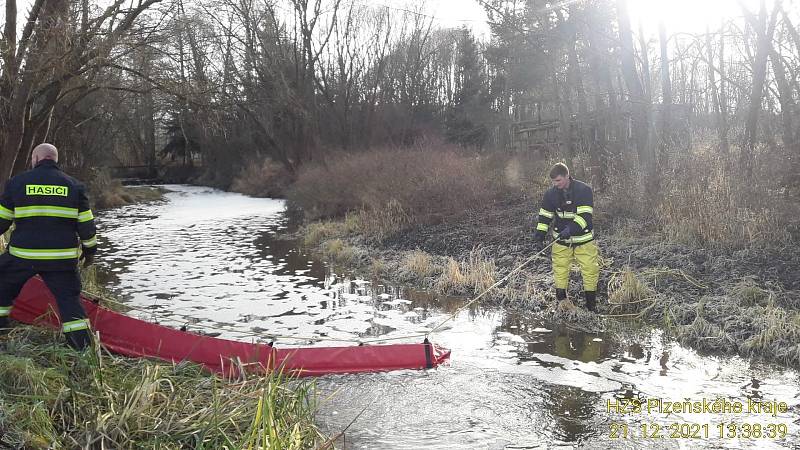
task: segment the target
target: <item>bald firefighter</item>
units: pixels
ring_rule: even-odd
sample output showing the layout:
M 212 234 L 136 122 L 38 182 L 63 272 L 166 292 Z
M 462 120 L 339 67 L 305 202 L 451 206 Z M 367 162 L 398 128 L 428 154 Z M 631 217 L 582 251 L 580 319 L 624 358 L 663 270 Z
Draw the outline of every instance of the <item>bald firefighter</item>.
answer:
M 591 311 L 596 312 L 596 290 L 599 276 L 598 249 L 594 240 L 593 223 L 593 194 L 590 186 L 571 177 L 567 166 L 561 162 L 553 166 L 550 172 L 550 176 L 553 186 L 545 192 L 538 215 L 538 221 L 534 237 L 538 245 L 542 246 L 548 233 L 556 240 L 552 247 L 552 261 L 557 300 L 566 300 L 571 263 L 576 260 L 580 268 L 583 282 L 586 307 Z
M 7 328 L 14 301 L 29 278 L 39 274 L 56 299 L 64 335 L 69 346 L 80 351 L 91 343 L 90 325 L 80 301 L 81 281 L 77 266 L 80 258 L 84 259 L 84 265 L 91 265 L 97 246 L 95 225 L 84 185 L 60 170 L 58 166 L 58 152 L 55 146 L 46 143 L 36 146 L 31 155 L 32 169 L 9 180 L 0 199 L 0 233 L 6 232 L 13 223 L 15 227 L 6 252 L 0 256 L 0 328 Z

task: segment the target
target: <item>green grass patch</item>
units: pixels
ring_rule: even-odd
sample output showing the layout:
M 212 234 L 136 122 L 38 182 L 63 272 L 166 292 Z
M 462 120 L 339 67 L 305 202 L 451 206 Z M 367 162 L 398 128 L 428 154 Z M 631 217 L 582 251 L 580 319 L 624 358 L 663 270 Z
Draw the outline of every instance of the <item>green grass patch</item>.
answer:
M 79 354 L 61 345 L 59 332 L 19 325 L 0 341 L 0 427 L 3 431 L 0 443 L 13 448 L 39 449 L 54 448 L 152 448 L 169 449 L 312 448 L 325 440 L 314 424 L 315 392 L 313 382 L 290 380 L 278 373 L 230 381 L 204 373 L 198 365 L 187 363 L 172 365 L 148 360 L 117 357 L 96 349 Z

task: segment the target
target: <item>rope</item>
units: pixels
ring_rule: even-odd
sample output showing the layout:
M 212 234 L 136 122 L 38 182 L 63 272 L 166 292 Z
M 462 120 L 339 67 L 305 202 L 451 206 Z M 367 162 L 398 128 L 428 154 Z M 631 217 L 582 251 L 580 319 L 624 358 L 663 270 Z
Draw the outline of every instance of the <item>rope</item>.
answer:
M 244 332 L 231 328 L 219 325 L 210 326 L 197 324 L 193 326 L 213 330 L 223 330 L 232 332 L 242 336 L 276 339 L 284 339 L 301 340 L 314 342 L 327 341 L 349 342 L 361 345 L 366 344 L 418 338 L 422 337 L 427 338 L 432 334 L 438 331 L 441 327 L 480 299 L 490 291 L 507 280 L 535 259 L 539 257 L 557 241 L 553 240 L 538 252 L 527 259 L 502 278 L 487 288 L 477 296 L 458 309 L 428 332 L 415 334 L 387 337 L 378 337 L 370 339 L 358 339 L 317 337 L 293 335 L 280 335 L 269 333 Z M 99 301 L 119 305 L 128 309 L 146 314 L 154 315 L 154 311 L 141 308 L 93 294 L 85 292 L 83 294 L 99 303 Z
M 554 244 L 557 240 L 553 240 L 538 252 L 526 260 L 515 268 L 504 277 L 499 280 L 461 307 L 426 334 L 426 337 L 435 332 L 446 323 L 456 317 L 461 312 L 469 307 L 480 299 L 486 294 L 493 289 L 504 282 L 517 272 L 539 256 Z
M 282 335 L 270 333 L 264 333 L 246 332 L 232 328 L 219 325 L 212 326 L 208 325 L 195 324 L 194 327 L 211 330 L 224 330 L 243 336 L 262 338 L 300 340 L 314 342 L 330 341 L 355 343 L 360 345 L 417 338 L 426 338 L 440 330 L 441 327 L 478 301 L 489 292 L 507 280 L 535 259 L 542 257 L 543 253 L 551 247 L 557 240 L 553 240 L 538 252 L 527 259 L 502 278 L 487 288 L 474 298 L 462 306 L 426 333 L 421 333 L 388 337 L 377 337 L 369 339 L 356 339 L 293 335 Z M 83 293 L 88 297 L 96 300 L 119 305 L 129 309 L 143 313 L 153 315 L 154 311 L 136 307 L 125 303 L 88 293 Z M 665 271 L 666 274 L 675 275 L 683 275 L 690 282 L 697 281 L 682 272 L 676 273 L 669 271 Z M 641 315 L 641 313 L 635 314 L 601 315 L 603 317 L 624 317 Z M 620 273 L 609 269 L 600 269 L 604 271 Z M 699 282 L 691 283 L 700 286 Z

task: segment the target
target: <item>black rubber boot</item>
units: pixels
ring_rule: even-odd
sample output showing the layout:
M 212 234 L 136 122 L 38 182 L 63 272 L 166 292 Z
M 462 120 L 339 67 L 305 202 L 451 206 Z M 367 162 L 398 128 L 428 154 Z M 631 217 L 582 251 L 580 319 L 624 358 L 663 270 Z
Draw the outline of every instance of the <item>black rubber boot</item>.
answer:
M 77 330 L 65 333 L 64 333 L 68 346 L 78 351 L 82 351 L 91 345 L 92 339 L 92 335 L 89 330 Z
M 586 306 L 588 310 L 592 312 L 596 312 L 596 292 L 594 291 L 585 291 L 584 294 L 586 302 Z
M 567 294 L 566 289 L 562 289 L 556 288 L 556 299 L 560 301 L 563 300 L 565 300 L 567 298 Z
M 8 317 L 0 317 L 0 335 L 2 335 L 6 334 L 10 331 L 11 325 L 10 321 Z

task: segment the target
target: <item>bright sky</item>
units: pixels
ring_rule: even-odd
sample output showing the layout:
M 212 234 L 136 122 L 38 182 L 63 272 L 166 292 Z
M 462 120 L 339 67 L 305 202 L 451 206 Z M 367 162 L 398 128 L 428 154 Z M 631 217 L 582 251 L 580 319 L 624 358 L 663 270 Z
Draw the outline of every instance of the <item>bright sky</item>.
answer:
M 659 21 L 663 20 L 667 29 L 667 33 L 680 32 L 704 32 L 707 24 L 713 30 L 718 29 L 723 20 L 742 16 L 742 11 L 740 3 L 745 5 L 748 9 L 757 14 L 759 9 L 760 0 L 628 0 L 631 18 L 638 33 L 638 22 L 642 23 L 646 35 L 657 35 Z M 796 0 L 783 0 L 784 8 L 789 9 L 798 6 Z M 766 0 L 767 7 L 770 12 L 775 0 Z
M 659 21 L 664 20 L 668 33 L 679 32 L 704 32 L 707 24 L 713 29 L 717 29 L 723 20 L 741 16 L 742 12 L 740 2 L 754 12 L 758 11 L 760 0 L 628 0 L 630 15 L 637 33 L 640 21 L 647 35 L 657 35 Z M 458 27 L 465 25 L 472 28 L 477 36 L 489 37 L 489 28 L 486 23 L 487 17 L 485 11 L 477 0 L 424 0 L 425 8 L 428 14 L 435 17 L 436 23 L 450 27 Z M 373 5 L 382 5 L 413 10 L 423 0 L 376 0 L 368 2 Z M 800 0 L 782 0 L 784 8 L 791 11 L 795 8 L 800 8 Z M 553 3 L 576 1 L 582 2 L 586 0 L 552 0 Z M 776 0 L 766 0 L 767 6 L 770 10 Z
M 651 36 L 657 34 L 659 21 L 664 20 L 668 33 L 681 32 L 704 32 L 707 24 L 713 29 L 717 28 L 724 19 L 741 16 L 740 1 L 751 10 L 757 13 L 760 0 L 628 0 L 631 18 L 634 23 L 634 30 L 638 33 L 638 22 L 642 23 L 645 33 Z M 448 27 L 459 27 L 465 25 L 473 29 L 476 35 L 482 38 L 489 38 L 489 28 L 485 11 L 477 0 L 361 0 L 366 4 L 377 6 L 386 6 L 399 9 L 416 10 L 420 4 L 424 4 L 425 14 L 432 16 L 437 24 Z M 32 0 L 18 0 L 20 18 L 19 23 L 20 27 L 24 22 L 23 18 Z M 789 11 L 800 11 L 800 0 L 782 0 L 784 8 Z M 556 2 L 584 1 L 586 0 L 552 0 Z M 769 9 L 776 0 L 766 0 Z M 0 4 L 4 4 L 6 0 L 0 0 Z
M 374 0 L 370 0 L 369 4 L 375 6 L 381 5 L 416 11 L 420 4 L 424 4 L 424 13 L 434 18 L 434 22 L 444 27 L 455 27 L 468 26 L 477 36 L 488 38 L 490 32 L 485 11 L 477 0 Z

